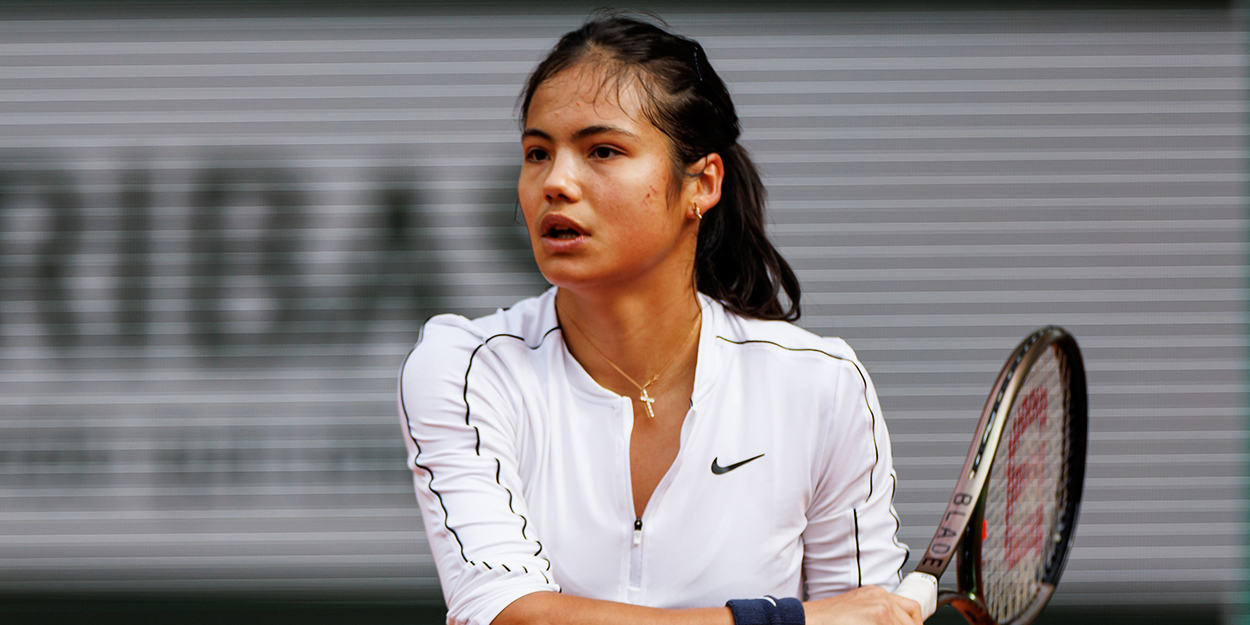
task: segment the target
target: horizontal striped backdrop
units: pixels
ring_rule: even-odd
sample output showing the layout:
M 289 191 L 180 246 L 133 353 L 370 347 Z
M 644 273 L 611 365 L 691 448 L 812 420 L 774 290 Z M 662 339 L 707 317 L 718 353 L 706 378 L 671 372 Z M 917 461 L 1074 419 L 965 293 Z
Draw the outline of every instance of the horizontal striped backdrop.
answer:
M 441 310 L 481 315 L 544 289 L 514 215 L 519 150 L 514 105 L 523 78 L 559 34 L 581 23 L 582 10 L 530 12 L 343 14 L 115 13 L 99 19 L 35 7 L 0 26 L 0 592 L 202 592 L 319 597 L 440 597 L 405 464 L 394 399 L 395 372 L 424 318 Z M 950 490 L 989 385 L 1010 348 L 1036 326 L 1060 323 L 1078 336 L 1089 367 L 1091 432 L 1087 493 L 1074 550 L 1057 601 L 1069 604 L 1228 603 L 1242 578 L 1246 347 L 1246 47 L 1243 21 L 1228 11 L 1004 12 L 715 12 L 690 9 L 665 13 L 677 30 L 700 38 L 737 100 L 745 134 L 770 189 L 770 231 L 803 280 L 803 327 L 850 340 L 876 381 L 894 441 L 904 541 L 921 551 Z

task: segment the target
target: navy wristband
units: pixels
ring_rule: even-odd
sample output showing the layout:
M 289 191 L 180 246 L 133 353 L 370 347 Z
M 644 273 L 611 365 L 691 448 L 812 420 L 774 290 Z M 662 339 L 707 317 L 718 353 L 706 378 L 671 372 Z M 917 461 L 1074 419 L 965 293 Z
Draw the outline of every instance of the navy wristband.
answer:
M 805 625 L 805 613 L 802 603 L 799 599 L 791 597 L 777 599 L 777 604 L 775 625 Z
M 805 615 L 801 601 L 795 598 L 787 598 L 777 599 L 771 596 L 757 599 L 739 599 L 727 601 L 726 606 L 730 608 L 734 618 L 735 625 L 805 625 Z

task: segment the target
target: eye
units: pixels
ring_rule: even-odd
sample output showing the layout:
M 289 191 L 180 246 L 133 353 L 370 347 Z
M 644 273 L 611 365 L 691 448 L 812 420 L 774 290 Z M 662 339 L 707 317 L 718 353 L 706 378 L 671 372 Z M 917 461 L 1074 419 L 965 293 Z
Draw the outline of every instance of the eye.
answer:
M 620 154 L 620 151 L 610 146 L 597 146 L 591 149 L 591 157 L 598 159 L 607 159 Z
M 549 156 L 547 151 L 541 148 L 534 147 L 526 151 L 525 156 L 525 160 L 528 162 L 541 162 L 547 160 Z

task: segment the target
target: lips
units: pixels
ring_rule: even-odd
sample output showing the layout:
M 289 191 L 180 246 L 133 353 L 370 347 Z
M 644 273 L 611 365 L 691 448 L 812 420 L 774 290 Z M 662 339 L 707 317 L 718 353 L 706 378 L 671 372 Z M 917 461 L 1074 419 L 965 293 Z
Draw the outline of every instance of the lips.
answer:
M 554 251 L 566 251 L 578 245 L 589 236 L 585 228 L 572 219 L 562 214 L 554 213 L 543 217 L 539 225 L 539 230 L 544 243 Z

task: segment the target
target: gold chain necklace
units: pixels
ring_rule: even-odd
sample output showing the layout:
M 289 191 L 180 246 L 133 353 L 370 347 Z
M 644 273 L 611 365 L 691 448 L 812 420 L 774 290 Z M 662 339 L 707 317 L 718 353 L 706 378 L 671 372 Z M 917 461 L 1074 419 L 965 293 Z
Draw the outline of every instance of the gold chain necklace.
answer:
M 647 388 L 656 381 L 673 366 L 698 334 L 701 323 L 702 311 L 700 306 L 699 319 L 694 326 L 688 338 L 669 363 L 644 384 L 640 384 L 620 368 L 597 347 L 586 332 L 581 328 L 570 315 L 567 320 L 581 333 L 591 347 L 611 366 L 631 383 L 640 390 L 640 399 L 644 404 L 649 417 L 653 419 L 655 415 L 653 409 L 655 399 L 648 394 Z

